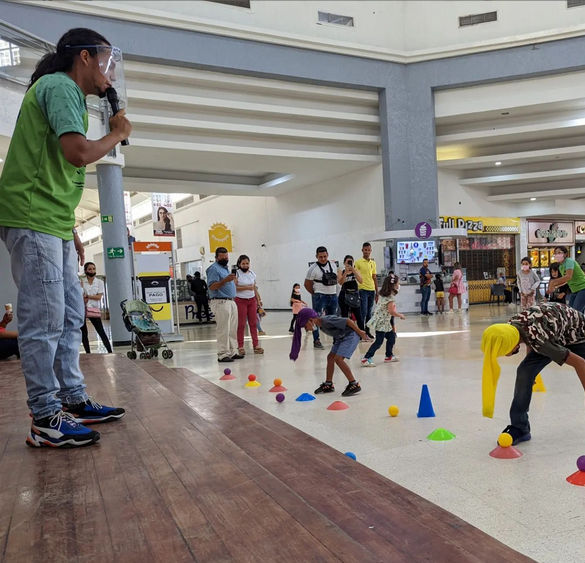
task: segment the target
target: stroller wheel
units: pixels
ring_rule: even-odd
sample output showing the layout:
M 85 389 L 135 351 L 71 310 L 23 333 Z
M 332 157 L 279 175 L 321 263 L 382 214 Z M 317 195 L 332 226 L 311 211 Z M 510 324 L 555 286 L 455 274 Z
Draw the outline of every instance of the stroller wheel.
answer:
M 167 350 L 163 350 L 162 353 L 163 360 L 164 359 L 168 359 L 168 354 Z
M 130 352 L 127 352 L 127 357 L 131 360 L 132 360 L 136 359 L 136 353 L 132 351 L 128 351 Z
M 150 356 L 154 358 L 157 357 L 158 357 L 158 350 L 152 348 L 150 351 Z
M 149 353 L 145 353 L 145 359 L 151 359 L 151 354 Z
M 172 350 L 168 350 L 168 357 L 169 359 L 173 357 L 173 352 Z
M 146 354 L 144 353 L 140 353 L 140 356 L 139 356 L 141 360 L 146 359 Z

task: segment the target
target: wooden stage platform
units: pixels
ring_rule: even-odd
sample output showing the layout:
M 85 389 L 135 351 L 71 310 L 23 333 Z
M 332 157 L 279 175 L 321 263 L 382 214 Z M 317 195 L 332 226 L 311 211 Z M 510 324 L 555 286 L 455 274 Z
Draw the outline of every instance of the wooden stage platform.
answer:
M 96 426 L 103 436 L 97 445 L 75 450 L 30 449 L 24 445 L 29 422 L 19 362 L 0 362 L 0 563 L 425 563 L 526 563 L 530 560 L 447 512 L 314 439 L 188 371 L 168 369 L 156 361 L 134 363 L 119 355 L 81 356 L 90 392 L 103 402 L 125 407 L 128 415 L 120 422 Z

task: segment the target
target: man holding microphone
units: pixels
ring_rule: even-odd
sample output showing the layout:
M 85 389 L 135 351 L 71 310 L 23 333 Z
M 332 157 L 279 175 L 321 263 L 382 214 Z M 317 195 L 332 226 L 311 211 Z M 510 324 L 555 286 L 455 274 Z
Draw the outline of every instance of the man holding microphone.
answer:
M 84 378 L 79 366 L 80 328 L 84 321 L 84 305 L 77 272 L 77 261 L 84 264 L 83 246 L 74 229 L 76 208 L 84 191 L 85 166 L 99 160 L 130 135 L 132 128 L 122 110 L 110 120 L 110 133 L 95 142 L 85 138 L 88 127 L 87 95 L 105 96 L 108 88 L 112 86 L 116 64 L 121 68 L 121 53 L 99 34 L 89 29 L 71 29 L 58 41 L 56 52 L 47 54 L 39 61 L 22 104 L 0 180 L 0 237 L 10 253 L 12 274 L 18 290 L 18 339 L 32 420 L 31 430 L 25 442 L 31 447 L 74 447 L 94 444 L 101 436 L 83 424 L 115 421 L 124 415 L 124 409 L 102 406 L 86 394 Z

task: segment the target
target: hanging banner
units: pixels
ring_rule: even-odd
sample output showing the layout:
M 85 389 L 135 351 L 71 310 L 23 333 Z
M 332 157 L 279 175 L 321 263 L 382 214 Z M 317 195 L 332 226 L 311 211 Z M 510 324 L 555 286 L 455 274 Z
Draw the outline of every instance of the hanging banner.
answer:
M 130 192 L 125 191 L 123 195 L 124 195 L 125 220 L 125 223 L 131 234 L 133 231 L 132 208 L 131 203 L 131 199 Z
M 218 247 L 225 247 L 228 252 L 232 252 L 232 233 L 224 223 L 214 223 L 209 231 L 210 253 L 214 253 Z
M 175 228 L 174 219 L 172 214 L 173 210 L 173 204 L 171 194 L 161 193 L 153 193 L 151 198 L 152 202 L 153 235 L 158 236 L 162 236 L 175 237 Z

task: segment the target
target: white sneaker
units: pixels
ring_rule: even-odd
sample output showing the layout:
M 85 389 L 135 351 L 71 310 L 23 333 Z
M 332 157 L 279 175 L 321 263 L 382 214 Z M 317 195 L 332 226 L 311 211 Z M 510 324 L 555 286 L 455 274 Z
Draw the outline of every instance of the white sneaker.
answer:
M 394 355 L 385 358 L 384 362 L 387 363 L 392 363 L 399 362 L 399 359 Z
M 363 357 L 361 360 L 362 365 L 365 367 L 376 367 L 376 365 L 371 358 L 367 358 Z

